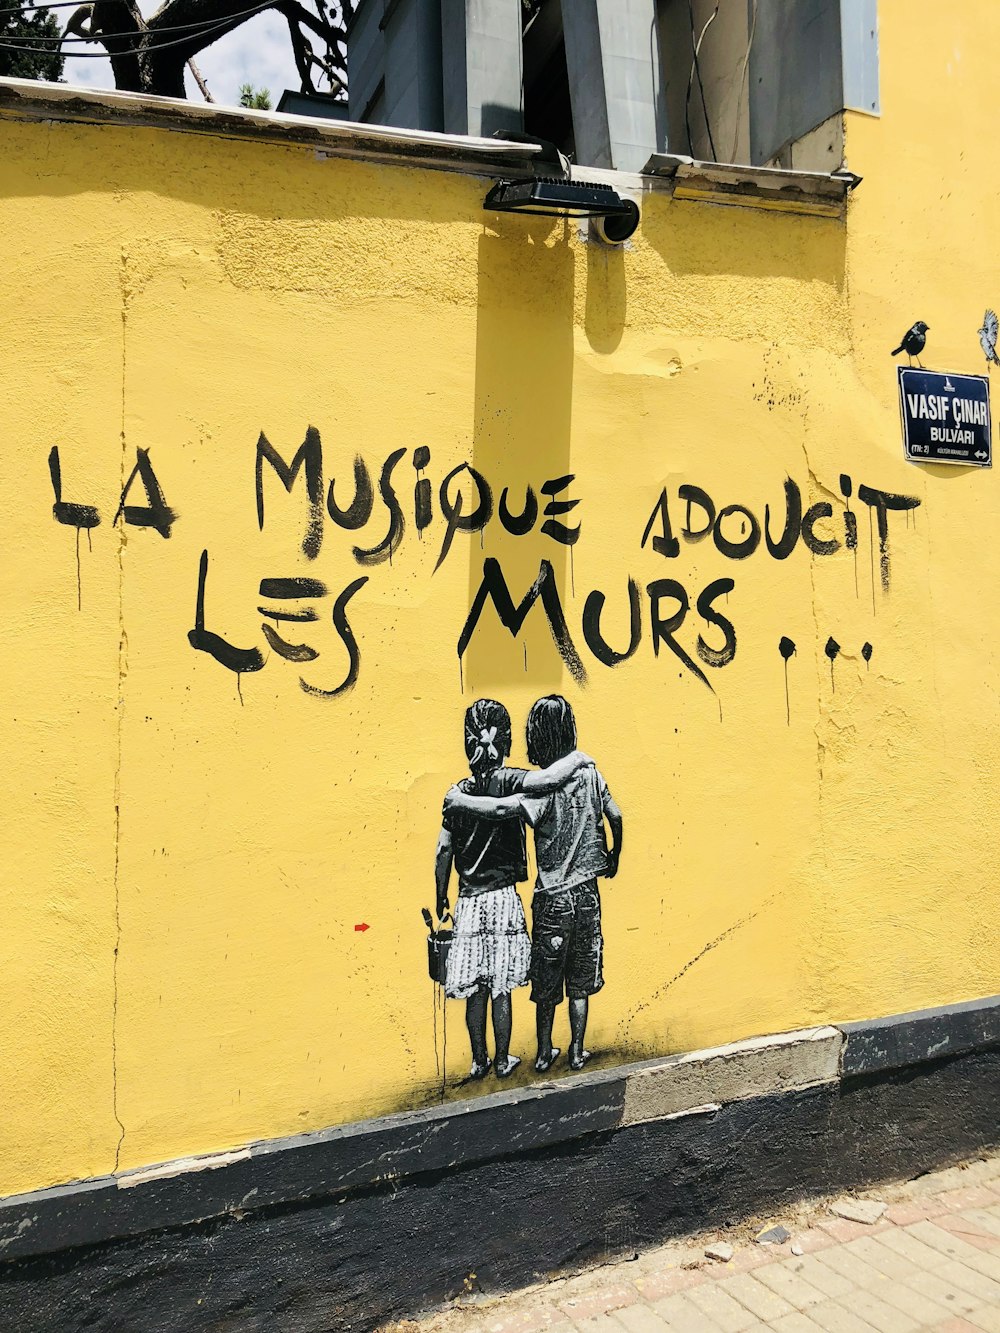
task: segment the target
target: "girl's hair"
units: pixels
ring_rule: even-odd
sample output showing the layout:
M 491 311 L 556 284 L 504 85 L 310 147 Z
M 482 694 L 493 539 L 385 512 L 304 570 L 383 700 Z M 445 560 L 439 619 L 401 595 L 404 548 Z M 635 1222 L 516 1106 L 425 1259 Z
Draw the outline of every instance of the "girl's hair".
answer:
M 571 706 L 562 696 L 554 695 L 541 698 L 533 706 L 528 717 L 526 731 L 528 760 L 542 769 L 547 767 L 576 748 L 577 734 L 575 719 Z
M 471 771 L 474 777 L 488 774 L 502 765 L 512 747 L 512 730 L 509 712 L 503 704 L 491 699 L 479 699 L 468 708 L 465 715 L 465 747 Z

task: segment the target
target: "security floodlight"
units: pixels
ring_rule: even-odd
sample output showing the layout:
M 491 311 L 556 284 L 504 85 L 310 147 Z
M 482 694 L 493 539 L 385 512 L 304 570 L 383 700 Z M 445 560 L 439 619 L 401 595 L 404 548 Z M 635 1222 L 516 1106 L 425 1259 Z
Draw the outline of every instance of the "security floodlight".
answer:
M 619 244 L 633 234 L 639 223 L 639 208 L 631 199 L 623 198 L 609 185 L 556 178 L 537 178 L 517 181 L 500 180 L 492 186 L 484 200 L 484 210 L 522 213 L 527 215 L 594 219 L 600 238 L 610 244 Z

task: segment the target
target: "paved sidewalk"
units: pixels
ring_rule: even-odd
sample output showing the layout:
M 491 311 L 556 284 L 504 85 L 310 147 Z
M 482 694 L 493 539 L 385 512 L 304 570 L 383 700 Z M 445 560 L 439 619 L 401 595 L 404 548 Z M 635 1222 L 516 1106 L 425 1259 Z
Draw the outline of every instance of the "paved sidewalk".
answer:
M 393 1326 L 397 1333 L 711 1333 L 818 1333 L 917 1333 L 1000 1333 L 1000 1153 L 950 1169 L 845 1198 L 810 1203 L 725 1233 L 714 1232 L 492 1301 L 475 1294 L 475 1274 L 465 1279 L 469 1294 L 440 1314 Z M 831 1209 L 861 1199 L 888 1205 L 872 1224 L 846 1220 Z M 792 1234 L 783 1244 L 758 1244 L 753 1238 L 762 1228 L 780 1224 Z M 705 1248 L 721 1241 L 733 1245 L 733 1257 L 726 1262 L 706 1258 Z

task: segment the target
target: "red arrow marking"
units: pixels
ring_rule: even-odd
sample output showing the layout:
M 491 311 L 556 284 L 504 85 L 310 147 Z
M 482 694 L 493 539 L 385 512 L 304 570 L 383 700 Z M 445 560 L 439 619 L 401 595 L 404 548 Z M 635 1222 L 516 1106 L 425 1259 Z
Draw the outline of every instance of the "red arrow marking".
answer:
M 367 931 L 370 927 L 368 923 L 363 922 L 359 924 L 355 924 L 354 929 L 357 932 L 363 932 Z

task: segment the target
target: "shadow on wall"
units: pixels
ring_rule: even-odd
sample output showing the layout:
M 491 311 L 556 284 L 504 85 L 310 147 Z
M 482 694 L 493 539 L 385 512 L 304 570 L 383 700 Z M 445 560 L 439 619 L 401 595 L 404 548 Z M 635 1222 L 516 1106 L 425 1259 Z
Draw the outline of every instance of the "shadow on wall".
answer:
M 547 563 L 552 571 L 542 576 L 555 587 L 563 609 L 570 603 L 573 583 L 572 548 L 543 533 L 546 507 L 573 498 L 573 485 L 547 485 L 569 477 L 573 375 L 574 259 L 568 223 L 514 218 L 499 222 L 500 232 L 484 231 L 479 241 L 475 401 L 472 466 L 492 485 L 495 517 L 469 546 L 469 607 L 481 596 L 485 569 L 502 576 L 516 609 Z M 466 695 L 497 693 L 512 685 L 529 684 L 539 695 L 560 690 L 564 665 L 554 648 L 542 606 L 527 614 L 520 631 L 505 628 L 488 597 L 464 656 L 463 677 Z M 462 484 L 469 515 L 479 499 L 474 485 Z M 559 513 L 560 522 L 572 528 L 576 521 L 571 513 Z
M 606 354 L 614 352 L 621 342 L 627 319 L 626 256 L 625 247 L 603 245 L 593 240 L 587 247 L 587 282 L 585 312 L 585 332 L 591 348 L 597 353 Z
M 845 221 L 753 208 L 674 199 L 665 207 L 643 208 L 642 239 L 657 253 L 671 272 L 680 275 L 728 276 L 751 279 L 794 277 L 797 282 L 827 284 L 841 294 L 845 285 L 847 228 Z

